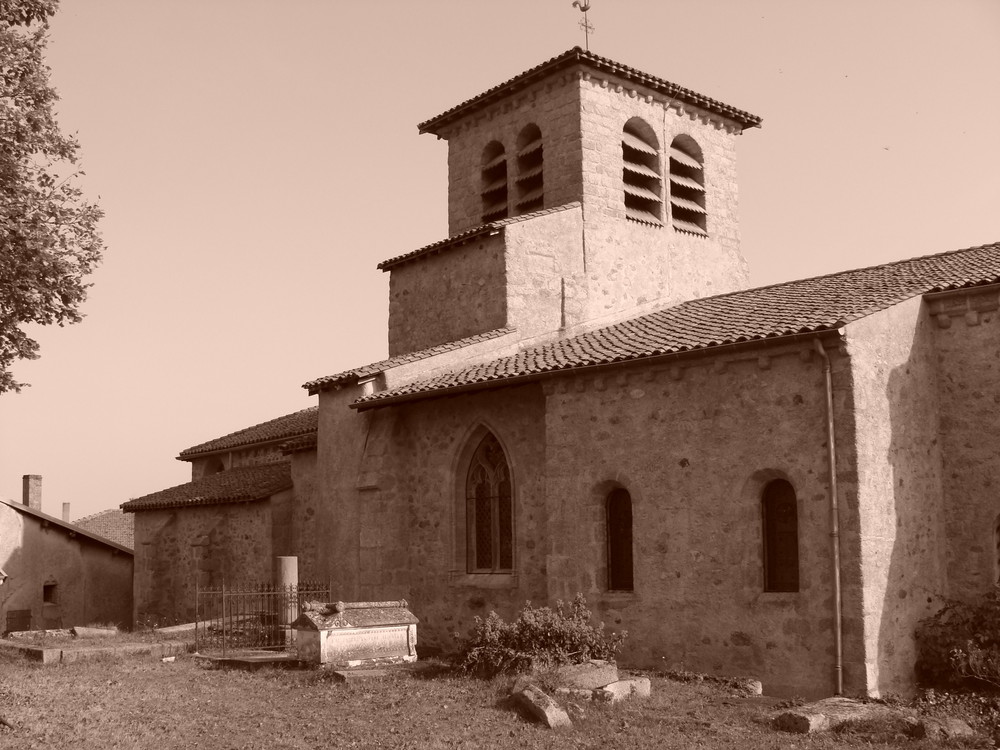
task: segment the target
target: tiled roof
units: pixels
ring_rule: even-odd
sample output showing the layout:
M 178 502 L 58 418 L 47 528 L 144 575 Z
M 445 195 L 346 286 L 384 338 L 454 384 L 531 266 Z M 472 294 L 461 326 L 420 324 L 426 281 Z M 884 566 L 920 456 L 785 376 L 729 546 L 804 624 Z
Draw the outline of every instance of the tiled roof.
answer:
M 282 453 L 287 455 L 293 453 L 307 451 L 315 449 L 317 445 L 317 435 L 315 433 L 307 435 L 300 436 L 287 441 L 280 445 L 280 449 Z
M 219 472 L 200 479 L 130 500 L 120 506 L 124 512 L 137 512 L 170 508 L 245 502 L 260 500 L 292 486 L 290 463 L 282 462 L 247 466 Z
M 673 83 L 575 47 L 570 50 L 524 72 L 418 125 L 419 133 L 438 133 L 442 127 L 476 109 L 486 106 L 523 88 L 546 76 L 577 64 L 615 75 L 654 90 L 674 100 L 692 104 L 740 123 L 744 128 L 760 126 L 761 118 Z
M 15 501 L 0 499 L 0 503 L 26 516 L 31 517 L 52 528 L 60 529 L 71 537 L 84 538 L 118 551 L 133 555 L 133 550 L 113 540 L 104 537 L 91 531 L 29 507 Z
M 834 329 L 909 298 L 931 292 L 1000 282 L 1000 243 L 998 243 L 689 301 L 623 322 L 506 357 L 373 394 L 356 402 L 358 409 L 379 406 L 381 402 L 417 397 L 451 389 L 503 385 L 502 381 L 556 371 L 619 362 L 790 335 Z
M 542 216 L 576 208 L 582 205 L 577 201 L 554 207 L 535 211 L 504 219 L 488 222 L 447 238 L 386 260 L 378 264 L 377 268 L 384 271 L 389 270 L 393 267 L 426 255 L 443 251 L 470 241 L 482 235 L 496 232 L 509 225 L 518 223 Z
M 356 382 L 360 379 L 374 375 L 389 369 L 450 351 L 460 349 L 473 344 L 502 336 L 515 331 L 510 327 L 503 327 L 461 339 L 441 344 L 425 349 L 393 357 L 360 367 L 310 381 L 302 386 L 312 395 L 336 385 Z
M 252 444 L 294 437 L 316 431 L 318 422 L 318 407 L 315 406 L 249 427 L 186 449 L 179 454 L 178 458 L 187 459 L 200 454 L 235 448 Z
M 76 526 L 106 539 L 110 540 L 130 549 L 134 549 L 134 516 L 124 513 L 118 508 L 113 508 L 94 514 L 90 515 L 73 522 Z

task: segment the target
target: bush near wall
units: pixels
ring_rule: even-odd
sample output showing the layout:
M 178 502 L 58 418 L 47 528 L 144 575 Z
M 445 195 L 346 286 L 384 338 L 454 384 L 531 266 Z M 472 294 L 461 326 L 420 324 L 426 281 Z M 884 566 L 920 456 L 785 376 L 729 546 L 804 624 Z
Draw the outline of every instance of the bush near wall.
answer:
M 547 607 L 533 607 L 528 601 L 515 621 L 507 622 L 492 611 L 485 619 L 477 616 L 469 637 L 462 645 L 461 666 L 467 671 L 486 676 L 575 663 L 583 663 L 592 659 L 614 660 L 628 633 L 605 633 L 603 623 L 596 626 L 591 624 L 592 615 L 582 594 L 578 594 L 569 605 L 559 601 L 554 609 Z
M 919 680 L 928 686 L 955 687 L 982 687 L 984 683 L 1000 689 L 1000 587 L 972 602 L 950 602 L 934 615 L 921 621 L 916 632 L 918 652 L 916 671 Z

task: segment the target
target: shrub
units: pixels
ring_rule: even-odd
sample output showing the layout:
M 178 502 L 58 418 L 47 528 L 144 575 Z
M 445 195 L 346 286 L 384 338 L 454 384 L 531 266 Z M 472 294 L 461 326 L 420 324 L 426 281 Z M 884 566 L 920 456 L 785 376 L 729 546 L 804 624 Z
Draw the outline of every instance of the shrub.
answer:
M 583 662 L 593 659 L 613 661 L 624 641 L 626 633 L 605 633 L 603 623 L 597 626 L 591 625 L 591 614 L 581 593 L 569 604 L 558 601 L 554 610 L 548 607 L 533 608 L 528 601 L 515 621 L 507 622 L 493 611 L 485 618 L 476 617 L 470 636 L 463 644 L 461 667 L 467 671 L 487 676 Z
M 1000 687 L 1000 589 L 995 589 L 974 602 L 950 602 L 934 615 L 921 621 L 916 631 L 918 653 L 916 666 L 917 676 L 925 685 L 956 686 L 980 681 Z

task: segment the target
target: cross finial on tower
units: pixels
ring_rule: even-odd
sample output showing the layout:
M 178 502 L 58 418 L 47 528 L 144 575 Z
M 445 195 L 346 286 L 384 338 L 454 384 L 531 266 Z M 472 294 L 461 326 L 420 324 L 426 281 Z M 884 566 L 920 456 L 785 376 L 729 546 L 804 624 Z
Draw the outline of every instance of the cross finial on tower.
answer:
M 572 5 L 580 10 L 583 14 L 583 19 L 579 24 L 585 33 L 585 49 L 589 52 L 589 34 L 595 30 L 593 26 L 589 22 L 587 14 L 590 8 L 590 0 L 574 0 Z

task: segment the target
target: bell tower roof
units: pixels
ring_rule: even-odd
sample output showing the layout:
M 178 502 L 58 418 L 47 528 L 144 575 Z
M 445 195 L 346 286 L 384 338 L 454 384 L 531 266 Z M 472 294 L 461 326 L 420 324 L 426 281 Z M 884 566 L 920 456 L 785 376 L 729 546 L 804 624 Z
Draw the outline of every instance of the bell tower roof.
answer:
M 546 77 L 578 66 L 582 70 L 588 69 L 604 74 L 610 74 L 652 90 L 673 100 L 692 105 L 725 118 L 739 125 L 740 129 L 760 126 L 762 119 L 757 116 L 676 84 L 584 50 L 579 47 L 575 47 L 532 68 L 418 125 L 419 132 L 436 134 L 440 139 L 446 137 L 445 131 L 449 125 L 469 115 L 527 87 Z

